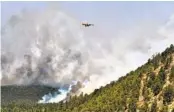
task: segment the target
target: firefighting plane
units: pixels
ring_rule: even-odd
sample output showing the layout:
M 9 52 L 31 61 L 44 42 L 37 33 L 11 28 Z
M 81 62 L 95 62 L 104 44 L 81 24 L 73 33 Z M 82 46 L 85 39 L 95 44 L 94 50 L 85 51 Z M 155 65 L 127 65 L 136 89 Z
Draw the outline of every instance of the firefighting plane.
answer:
M 82 22 L 82 25 L 86 27 L 93 26 L 94 26 L 94 24 L 90 24 L 87 22 Z

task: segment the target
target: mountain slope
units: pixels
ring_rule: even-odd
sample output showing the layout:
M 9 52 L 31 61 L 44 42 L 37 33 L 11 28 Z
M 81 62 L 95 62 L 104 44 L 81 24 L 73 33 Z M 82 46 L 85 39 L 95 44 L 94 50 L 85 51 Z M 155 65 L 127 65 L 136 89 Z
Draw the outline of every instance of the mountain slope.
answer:
M 50 93 L 48 92 L 52 92 L 57 91 L 57 89 L 50 87 L 38 85 L 22 86 L 8 85 L 10 86 L 1 86 L 1 104 L 4 105 L 11 103 L 9 102 L 22 103 L 32 103 L 36 102 L 42 98 L 43 96 L 44 95 Z
M 147 63 L 133 71 L 132 71 L 125 76 L 118 79 L 118 81 L 114 81 L 104 87 L 97 89 L 89 95 L 85 95 L 81 94 L 79 97 L 75 96 L 69 99 L 71 100 L 65 103 L 61 102 L 57 104 L 34 104 L 30 106 L 26 105 L 18 105 L 10 104 L 7 106 L 3 106 L 2 109 L 5 112 L 9 109 L 13 109 L 13 111 L 23 111 L 28 110 L 26 111 L 57 112 L 137 112 L 174 112 L 174 46 L 172 45 L 163 52 L 164 53 L 158 54 L 149 59 Z

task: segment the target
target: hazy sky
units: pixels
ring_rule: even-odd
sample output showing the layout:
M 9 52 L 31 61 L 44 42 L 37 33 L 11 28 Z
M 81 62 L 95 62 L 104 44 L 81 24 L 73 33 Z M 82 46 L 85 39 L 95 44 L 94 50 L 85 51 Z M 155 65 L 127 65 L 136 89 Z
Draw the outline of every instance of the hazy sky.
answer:
M 60 7 L 75 17 L 80 21 L 86 20 L 95 23 L 95 24 L 100 26 L 101 25 L 104 27 L 113 29 L 112 28 L 116 29 L 125 26 L 130 26 L 143 21 L 150 21 L 165 22 L 174 11 L 174 2 L 115 2 L 89 2 L 91 1 L 86 2 L 82 2 L 78 1 L 80 2 L 57 2 L 53 4 L 59 4 Z M 1 6 L 2 10 L 1 14 L 2 24 L 4 24 L 7 19 L 13 14 L 19 12 L 23 9 L 25 8 L 30 10 L 34 8 L 40 10 L 47 6 L 48 2 L 34 2 L 30 1 L 32 2 L 2 2 Z

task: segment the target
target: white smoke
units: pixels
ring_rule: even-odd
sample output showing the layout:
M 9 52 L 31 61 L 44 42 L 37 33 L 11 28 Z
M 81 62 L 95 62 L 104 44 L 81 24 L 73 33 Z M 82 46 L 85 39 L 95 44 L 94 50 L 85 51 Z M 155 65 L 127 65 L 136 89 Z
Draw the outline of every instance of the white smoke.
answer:
M 42 97 L 42 100 L 39 100 L 38 103 L 55 103 L 56 101 L 56 103 L 66 99 L 68 92 L 70 92 L 70 90 L 62 89 L 57 90 L 61 93 L 58 94 L 57 92 L 55 95 L 50 94 L 52 93 L 47 94 Z
M 48 8 L 43 11 L 23 11 L 21 14 L 12 16 L 6 26 L 2 28 L 2 47 L 1 62 L 2 68 L 1 85 L 22 85 L 39 84 L 48 85 L 56 87 L 61 87 L 73 85 L 73 81 L 78 81 L 86 86 L 79 86 L 75 92 L 91 93 L 95 89 L 105 85 L 111 81 L 116 80 L 121 76 L 122 76 L 146 62 L 149 57 L 156 52 L 160 52 L 171 44 L 174 44 L 174 20 L 173 15 L 166 24 L 158 29 L 158 26 L 152 24 L 148 25 L 143 24 L 124 31 L 120 32 L 117 37 L 111 38 L 102 36 L 96 27 L 83 28 L 80 24 L 81 22 L 58 9 L 54 7 L 55 8 Z M 38 102 L 57 102 L 63 100 L 65 96 L 71 90 L 64 90 L 60 89 L 60 93 L 53 96 L 50 93 L 42 98 L 44 99 Z
M 37 83 L 53 85 L 58 83 L 65 84 L 69 84 L 72 80 L 76 80 L 80 79 L 86 75 L 85 70 L 86 65 L 85 64 L 87 55 L 82 57 L 81 54 L 85 54 L 85 45 L 84 41 L 82 37 L 83 33 L 78 25 L 80 25 L 73 18 L 69 17 L 65 14 L 58 10 L 52 9 L 42 12 L 43 13 L 37 12 L 36 13 L 26 12 L 18 16 L 13 16 L 8 24 L 5 28 L 2 37 L 2 85 L 7 84 L 26 84 Z M 30 59 L 23 58 L 26 54 Z M 72 74 L 76 73 L 76 77 Z M 12 21 L 13 25 L 10 23 Z
M 83 88 L 85 86 L 85 82 L 87 81 L 85 81 L 82 83 L 78 81 L 72 81 L 73 83 L 71 86 L 70 84 L 68 88 L 64 87 L 62 87 L 53 93 L 49 93 L 43 96 L 41 100 L 38 101 L 38 103 L 57 103 L 61 101 L 65 101 L 64 102 L 69 100 L 70 98 L 71 97 L 75 95 L 79 95 L 81 93 L 80 88 Z

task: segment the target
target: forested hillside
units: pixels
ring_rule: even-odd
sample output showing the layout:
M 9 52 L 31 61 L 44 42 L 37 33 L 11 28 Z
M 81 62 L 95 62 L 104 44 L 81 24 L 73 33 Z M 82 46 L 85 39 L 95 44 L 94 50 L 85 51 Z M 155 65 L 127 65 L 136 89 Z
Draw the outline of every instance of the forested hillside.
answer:
M 70 98 L 70 101 L 66 102 L 61 102 L 57 104 L 56 103 L 52 104 L 38 104 L 34 103 L 30 105 L 22 104 L 17 104 L 13 103 L 6 106 L 2 106 L 2 112 L 9 112 L 8 110 L 12 110 L 10 112 L 137 112 L 174 112 L 174 46 L 172 45 L 161 53 L 155 55 L 150 59 L 145 64 L 133 71 L 120 78 L 116 81 L 114 81 L 104 87 L 97 89 L 89 95 L 85 94 L 81 94 L 79 97 L 75 96 Z
M 50 92 L 54 92 L 56 91 L 57 93 L 57 89 L 55 88 L 50 87 L 46 86 L 37 85 L 23 86 L 16 86 L 13 85 L 9 86 L 1 86 L 1 103 L 2 105 L 6 105 L 12 102 L 19 103 L 17 104 L 24 103 L 34 103 L 38 101 L 38 100 L 42 98 L 42 96 L 49 93 Z

